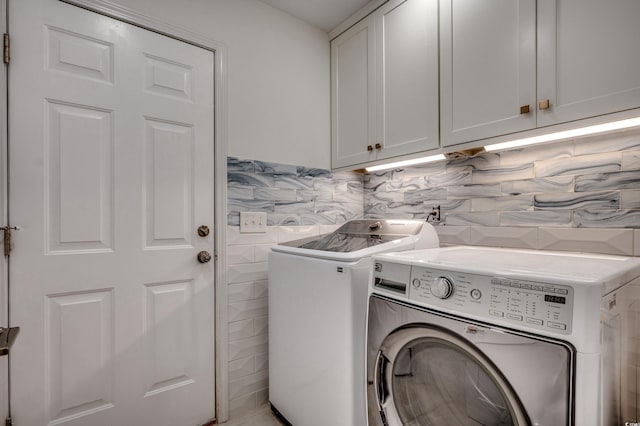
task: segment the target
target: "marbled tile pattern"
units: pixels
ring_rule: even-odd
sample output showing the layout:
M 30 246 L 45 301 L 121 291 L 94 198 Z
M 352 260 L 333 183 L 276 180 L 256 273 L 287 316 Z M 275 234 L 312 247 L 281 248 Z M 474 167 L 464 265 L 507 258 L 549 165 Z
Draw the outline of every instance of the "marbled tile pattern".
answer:
M 424 219 L 434 206 L 441 205 L 441 225 L 506 227 L 619 228 L 640 228 L 640 150 L 640 130 L 618 134 L 588 138 L 494 153 L 483 153 L 471 158 L 446 161 L 431 165 L 367 174 L 364 178 L 364 217 L 369 218 L 383 218 Z
M 362 175 L 351 172 L 332 173 L 328 170 L 283 164 L 239 159 L 230 156 L 227 160 L 228 191 L 227 216 L 227 225 L 239 225 L 239 215 L 241 211 L 253 211 L 266 212 L 268 225 L 309 225 L 320 224 L 325 225 L 340 224 L 352 219 L 362 218 L 364 196 Z

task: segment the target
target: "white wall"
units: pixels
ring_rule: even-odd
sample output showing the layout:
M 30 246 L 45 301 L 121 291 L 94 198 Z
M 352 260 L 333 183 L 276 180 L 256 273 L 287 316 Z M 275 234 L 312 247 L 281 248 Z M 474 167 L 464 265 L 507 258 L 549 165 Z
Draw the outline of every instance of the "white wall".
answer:
M 228 52 L 228 111 L 228 155 L 236 157 L 330 169 L 330 132 L 329 41 L 326 33 L 306 23 L 256 0 L 114 0 L 114 2 L 159 20 L 186 28 L 225 44 Z

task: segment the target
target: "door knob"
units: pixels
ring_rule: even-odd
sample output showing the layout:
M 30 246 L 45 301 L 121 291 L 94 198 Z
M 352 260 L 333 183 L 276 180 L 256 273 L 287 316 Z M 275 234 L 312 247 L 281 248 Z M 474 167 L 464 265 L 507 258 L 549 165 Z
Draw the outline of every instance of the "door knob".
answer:
M 197 256 L 197 260 L 201 263 L 206 263 L 210 261 L 211 259 L 211 255 L 209 252 L 205 251 L 200 251 Z
M 198 227 L 197 232 L 200 237 L 205 237 L 209 235 L 210 231 L 209 227 L 205 225 L 202 225 Z

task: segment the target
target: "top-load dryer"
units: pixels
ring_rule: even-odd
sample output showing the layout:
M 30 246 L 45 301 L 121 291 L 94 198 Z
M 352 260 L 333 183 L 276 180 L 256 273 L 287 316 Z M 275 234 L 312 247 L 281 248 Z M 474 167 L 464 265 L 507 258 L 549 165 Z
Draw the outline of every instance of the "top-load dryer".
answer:
M 576 253 L 472 247 L 450 247 L 374 256 L 371 273 L 371 292 L 368 311 L 367 376 L 369 426 L 460 425 L 612 426 L 638 421 L 638 354 L 640 307 L 640 258 Z
M 354 220 L 346 223 L 330 234 L 295 241 L 272 247 L 269 260 L 269 399 L 274 410 L 287 421 L 297 426 L 366 426 L 364 394 L 364 341 L 369 265 L 373 254 L 386 252 L 438 247 L 439 241 L 433 226 L 423 221 L 399 220 Z

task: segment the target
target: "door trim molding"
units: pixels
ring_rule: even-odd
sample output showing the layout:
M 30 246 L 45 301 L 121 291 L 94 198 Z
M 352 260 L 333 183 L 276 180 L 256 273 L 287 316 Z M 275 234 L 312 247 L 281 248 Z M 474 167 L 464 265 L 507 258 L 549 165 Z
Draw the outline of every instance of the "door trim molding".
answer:
M 8 115 L 7 66 L 3 64 L 0 68 L 0 97 L 2 104 L 0 110 L 0 226 L 9 225 L 8 219 L 8 127 L 7 123 Z M 0 256 L 0 326 L 11 326 L 9 314 L 9 297 L 8 264 L 3 252 Z M 8 356 L 0 357 L 0 423 L 4 421 L 10 414 Z M 8 29 L 7 0 L 0 0 L 0 34 L 6 33 Z
M 215 171 L 214 180 L 220 184 L 214 186 L 214 241 L 217 258 L 215 268 L 215 370 L 216 421 L 220 423 L 229 420 L 228 342 L 227 307 L 226 257 L 224 254 L 226 250 L 227 196 L 227 144 L 228 126 L 227 107 L 228 103 L 227 66 L 227 49 L 225 44 L 182 27 L 173 25 L 107 0 L 59 0 L 59 1 L 83 8 L 199 47 L 214 52 L 214 163 Z M 7 0 L 0 0 L 1 5 Z

